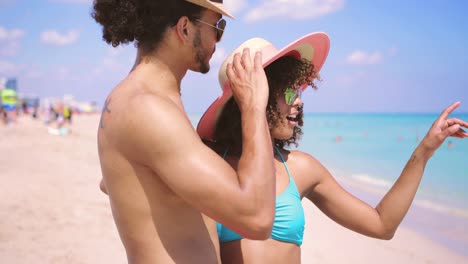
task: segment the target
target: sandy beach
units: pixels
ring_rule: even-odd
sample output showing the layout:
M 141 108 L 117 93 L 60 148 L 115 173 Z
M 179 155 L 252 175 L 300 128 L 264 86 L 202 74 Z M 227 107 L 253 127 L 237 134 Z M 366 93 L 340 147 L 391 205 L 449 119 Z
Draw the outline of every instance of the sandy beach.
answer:
M 0 262 L 5 264 L 54 263 L 126 263 L 126 256 L 113 221 L 107 197 L 101 193 L 98 186 L 101 175 L 97 153 L 96 140 L 96 130 L 99 120 L 99 115 L 85 115 L 75 117 L 71 135 L 65 136 L 56 136 L 48 134 L 46 126 L 39 120 L 33 120 L 29 117 L 21 117 L 17 125 L 6 127 L 0 125 L 0 179 L 3 183 L 0 188 Z M 460 255 L 438 242 L 403 225 L 402 225 L 392 241 L 382 241 L 362 236 L 341 227 L 328 219 L 309 202 L 304 202 L 307 220 L 306 230 L 302 252 L 302 263 L 468 263 L 468 257 Z

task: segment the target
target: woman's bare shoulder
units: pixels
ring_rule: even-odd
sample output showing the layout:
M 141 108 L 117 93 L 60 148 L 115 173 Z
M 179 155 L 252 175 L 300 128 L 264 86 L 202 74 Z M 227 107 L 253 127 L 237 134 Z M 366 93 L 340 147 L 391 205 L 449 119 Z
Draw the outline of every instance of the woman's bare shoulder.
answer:
M 321 163 L 321 162 L 311 155 L 305 152 L 298 150 L 290 150 L 288 156 L 288 165 L 302 198 L 308 191 L 318 184 L 319 184 L 324 175 L 328 175 L 328 171 Z

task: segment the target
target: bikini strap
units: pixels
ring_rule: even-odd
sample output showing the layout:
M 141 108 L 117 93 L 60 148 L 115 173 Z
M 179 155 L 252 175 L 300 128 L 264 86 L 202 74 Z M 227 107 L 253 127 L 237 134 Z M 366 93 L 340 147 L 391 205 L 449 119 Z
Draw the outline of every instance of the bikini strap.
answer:
M 274 148 L 275 146 L 275 149 L 280 157 L 288 174 L 289 178 L 293 178 L 291 176 L 291 174 L 288 167 L 286 162 L 278 147 L 275 144 Z
M 289 168 L 283 156 L 277 147 L 275 145 L 275 148 L 282 161 L 285 168 L 288 174 L 290 181 L 290 182 L 286 190 L 292 187 L 291 192 L 295 192 L 292 194 L 294 195 L 300 199 L 301 199 L 299 191 L 294 179 L 291 175 Z

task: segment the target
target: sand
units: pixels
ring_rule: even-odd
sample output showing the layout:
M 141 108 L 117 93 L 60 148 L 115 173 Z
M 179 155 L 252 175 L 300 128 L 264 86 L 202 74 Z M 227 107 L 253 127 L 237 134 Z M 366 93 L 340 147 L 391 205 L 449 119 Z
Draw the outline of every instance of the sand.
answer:
M 49 134 L 45 125 L 40 120 L 33 120 L 29 117 L 22 117 L 17 125 L 6 127 L 0 125 L 0 179 L 2 183 L 0 189 L 0 263 L 8 264 L 53 263 L 126 263 L 126 256 L 113 221 L 107 197 L 101 193 L 98 186 L 101 175 L 96 148 L 96 130 L 99 120 L 99 115 L 84 115 L 75 117 L 72 134 L 65 136 L 57 136 Z M 341 227 L 324 216 L 310 202 L 304 202 L 307 220 L 306 232 L 302 249 L 304 263 L 468 263 L 468 257 L 459 255 L 435 241 L 434 241 L 402 225 L 392 241 L 382 241 L 362 236 Z

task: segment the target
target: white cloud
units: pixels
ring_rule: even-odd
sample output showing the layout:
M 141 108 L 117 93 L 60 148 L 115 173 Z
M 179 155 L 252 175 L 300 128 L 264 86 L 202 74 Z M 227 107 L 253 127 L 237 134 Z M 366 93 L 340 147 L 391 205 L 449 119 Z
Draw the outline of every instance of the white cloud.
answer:
M 46 44 L 48 44 L 60 46 L 69 45 L 75 43 L 78 39 L 80 34 L 78 30 L 70 30 L 69 32 L 65 34 L 61 34 L 56 31 L 45 31 L 41 33 L 41 41 Z
M 339 75 L 335 79 L 338 85 L 344 86 L 348 86 L 356 84 L 361 83 L 366 79 L 370 76 L 369 75 L 367 71 L 359 70 L 351 73 L 350 73 Z
M 104 58 L 103 58 L 102 62 L 102 66 L 104 66 L 107 70 L 112 69 L 118 69 L 122 67 L 123 66 L 121 62 L 117 58 L 109 56 L 108 56 Z
M 262 2 L 259 6 L 255 7 L 248 12 L 245 19 L 249 22 L 253 22 L 266 19 L 268 18 L 277 17 L 288 19 L 303 19 L 316 18 L 333 13 L 343 8 L 346 0 L 262 0 Z
M 213 83 L 217 83 L 218 78 L 218 74 L 220 66 L 226 57 L 226 51 L 225 49 L 221 47 L 217 47 L 216 52 L 215 52 L 210 60 L 210 70 L 205 76 L 214 81 L 216 81 Z
M 34 79 L 39 79 L 45 77 L 42 71 L 39 69 L 31 68 L 33 69 L 27 70 L 29 71 L 24 74 L 25 78 Z
M 19 51 L 20 45 L 20 41 L 23 37 L 25 32 L 19 29 L 14 29 L 8 30 L 0 26 L 0 57 L 5 56 L 12 56 L 16 55 Z
M 42 67 L 32 64 L 21 64 L 9 62 L 10 61 L 0 60 L 0 79 L 10 77 L 16 77 L 22 80 L 27 79 L 36 79 L 40 78 L 44 76 Z M 49 74 L 46 78 L 50 78 Z
M 20 69 L 18 68 L 21 68 L 17 65 L 7 61 L 4 61 L 0 60 L 0 77 L 3 76 L 12 76 L 17 75 Z
M 53 75 L 59 80 L 66 80 L 70 78 L 70 75 L 71 73 L 68 67 L 64 66 L 59 66 L 55 69 L 54 70 L 55 74 Z
M 23 37 L 24 33 L 22 30 L 17 29 L 13 29 L 10 31 L 9 31 L 2 27 L 0 27 L 0 40 L 17 39 Z
M 243 9 L 243 8 L 247 6 L 247 0 L 227 0 L 223 2 L 225 3 L 224 4 L 229 11 L 234 14 L 237 12 L 238 12 Z
M 102 59 L 101 63 L 97 63 L 93 69 L 89 72 L 95 75 L 100 75 L 105 72 L 107 73 L 111 72 L 114 74 L 122 76 L 126 75 L 132 66 L 135 60 L 135 54 L 133 54 L 137 51 L 130 46 L 123 46 L 113 47 L 109 46 L 107 52 Z
M 125 47 L 121 45 L 117 47 L 114 47 L 110 46 L 109 45 L 108 50 L 107 56 L 113 57 L 117 57 L 122 54 L 125 50 Z
M 128 64 L 129 60 L 132 64 L 135 58 L 130 58 L 130 57 L 127 51 L 130 50 L 126 47 L 128 46 L 123 46 L 113 47 L 109 46 L 111 47 L 108 47 L 108 51 L 102 61 L 102 65 L 108 69 L 121 70 L 129 67 L 129 62 Z
M 219 65 L 223 62 L 226 57 L 226 50 L 224 48 L 220 47 L 221 48 L 217 48 L 215 53 L 213 55 L 210 61 L 210 64 L 215 65 Z
M 76 70 L 77 65 L 58 65 L 51 69 L 53 77 L 56 79 L 60 81 L 81 81 L 81 79 L 78 74 L 77 75 L 75 68 Z
M 363 65 L 372 65 L 377 64 L 382 62 L 384 58 L 381 52 L 376 51 L 378 52 L 369 53 L 364 51 L 356 50 L 349 55 L 346 60 L 348 64 Z

